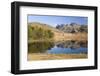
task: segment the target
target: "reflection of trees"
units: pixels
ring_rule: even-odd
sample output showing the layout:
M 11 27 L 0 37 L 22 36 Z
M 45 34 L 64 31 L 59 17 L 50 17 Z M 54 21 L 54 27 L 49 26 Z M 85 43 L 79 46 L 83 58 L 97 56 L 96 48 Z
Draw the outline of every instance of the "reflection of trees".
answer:
M 55 42 L 50 42 L 46 41 L 48 42 L 36 42 L 29 44 L 28 45 L 28 52 L 31 53 L 44 53 L 48 50 L 49 50 L 55 46 L 63 48 L 67 48 L 76 49 L 82 47 L 86 47 L 87 49 L 87 41 L 65 41 L 61 42 L 63 41 L 57 42 L 53 43 Z
M 54 43 L 48 42 L 35 42 L 31 44 L 28 44 L 28 52 L 31 53 L 43 53 L 47 50 L 52 48 L 54 45 Z
M 73 49 L 83 47 L 87 47 L 87 41 L 66 41 L 62 42 L 57 42 L 56 45 L 58 47 L 65 48 L 69 48 Z

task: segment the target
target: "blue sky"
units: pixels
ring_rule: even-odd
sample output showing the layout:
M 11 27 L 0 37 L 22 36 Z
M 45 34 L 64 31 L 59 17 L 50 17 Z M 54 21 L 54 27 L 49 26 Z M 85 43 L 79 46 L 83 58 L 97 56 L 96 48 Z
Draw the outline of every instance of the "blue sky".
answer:
M 88 18 L 86 17 L 70 16 L 52 16 L 48 15 L 50 16 L 42 15 L 28 15 L 28 22 L 38 22 L 48 24 L 54 27 L 56 27 L 57 24 L 69 24 L 75 22 L 73 23 L 83 24 L 87 25 L 88 23 Z

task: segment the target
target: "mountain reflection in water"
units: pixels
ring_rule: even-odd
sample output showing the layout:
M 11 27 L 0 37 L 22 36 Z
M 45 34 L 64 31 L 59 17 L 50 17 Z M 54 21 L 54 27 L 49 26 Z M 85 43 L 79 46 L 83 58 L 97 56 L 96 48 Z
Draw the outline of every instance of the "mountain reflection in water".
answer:
M 48 41 L 50 42 L 46 41 L 44 42 L 36 42 L 28 44 L 28 53 L 41 53 L 54 54 L 78 54 L 83 53 L 87 54 L 87 41 L 66 41 L 52 42 Z

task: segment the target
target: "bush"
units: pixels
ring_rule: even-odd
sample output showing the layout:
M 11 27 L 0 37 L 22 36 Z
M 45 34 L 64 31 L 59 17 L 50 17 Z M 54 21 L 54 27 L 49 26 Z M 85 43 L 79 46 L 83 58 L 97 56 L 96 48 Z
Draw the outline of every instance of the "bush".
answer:
M 50 30 L 39 27 L 33 27 L 29 25 L 28 26 L 28 38 L 31 39 L 37 39 L 35 40 L 40 39 L 45 39 L 52 38 L 54 35 L 52 31 Z

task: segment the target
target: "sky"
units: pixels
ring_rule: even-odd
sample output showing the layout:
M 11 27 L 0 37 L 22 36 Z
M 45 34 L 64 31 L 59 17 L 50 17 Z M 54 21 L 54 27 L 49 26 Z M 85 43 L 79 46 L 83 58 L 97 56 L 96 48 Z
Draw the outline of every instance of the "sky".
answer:
M 86 17 L 72 16 L 52 16 L 48 15 L 50 16 L 44 15 L 28 15 L 28 22 L 38 22 L 48 24 L 52 26 L 52 27 L 56 27 L 57 24 L 65 24 L 76 23 L 82 25 L 87 25 L 88 23 L 88 18 Z

